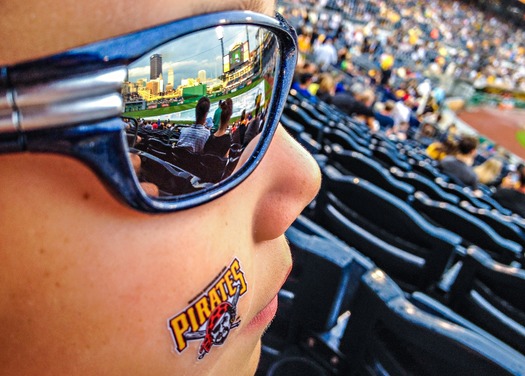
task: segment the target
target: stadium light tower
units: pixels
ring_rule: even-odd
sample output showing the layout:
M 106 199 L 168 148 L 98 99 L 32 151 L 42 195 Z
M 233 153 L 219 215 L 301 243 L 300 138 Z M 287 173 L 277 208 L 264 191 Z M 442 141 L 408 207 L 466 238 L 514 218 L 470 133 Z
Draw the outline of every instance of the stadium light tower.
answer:
M 223 27 L 221 26 L 217 26 L 215 30 L 217 37 L 221 44 L 221 54 L 222 70 L 222 74 L 220 75 L 224 74 L 224 43 L 223 39 L 224 39 L 223 31 Z

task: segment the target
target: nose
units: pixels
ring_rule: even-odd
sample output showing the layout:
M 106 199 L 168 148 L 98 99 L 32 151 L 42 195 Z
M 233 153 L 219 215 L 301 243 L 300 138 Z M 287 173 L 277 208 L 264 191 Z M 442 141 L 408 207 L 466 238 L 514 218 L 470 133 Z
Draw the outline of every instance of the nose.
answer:
M 258 180 L 258 189 L 262 189 L 256 204 L 253 228 L 255 241 L 261 241 L 273 239 L 283 234 L 301 212 L 313 199 L 320 188 L 321 176 L 319 168 L 312 156 L 287 133 L 283 128 L 279 126 L 269 148 L 260 165 L 253 173 L 253 178 Z

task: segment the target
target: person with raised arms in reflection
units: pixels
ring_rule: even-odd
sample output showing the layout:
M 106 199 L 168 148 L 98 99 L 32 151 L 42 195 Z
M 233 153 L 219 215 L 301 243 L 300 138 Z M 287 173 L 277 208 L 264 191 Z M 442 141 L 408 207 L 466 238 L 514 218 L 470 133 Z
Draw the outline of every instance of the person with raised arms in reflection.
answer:
M 0 129 L 0 276 L 0 318 L 0 376 L 99 375 L 167 376 L 174 375 L 218 376 L 223 375 L 249 376 L 255 374 L 261 351 L 261 337 L 277 311 L 277 296 L 291 269 L 292 257 L 284 233 L 319 191 L 320 171 L 314 160 L 279 124 L 280 108 L 286 101 L 297 53 L 290 25 L 276 15 L 273 0 L 170 1 L 138 2 L 90 0 L 64 0 L 50 12 L 48 1 L 29 0 L 0 3 L 2 17 L 0 67 L 0 90 L 4 99 Z M 209 50 L 218 26 L 237 33 L 260 27 L 275 40 L 276 49 L 264 51 L 266 60 L 276 60 L 270 104 L 264 125 L 270 131 L 260 133 L 239 156 L 238 167 L 225 182 L 198 186 L 191 192 L 158 197 L 143 186 L 134 170 L 144 167 L 127 145 L 122 90 L 133 68 L 145 68 L 142 62 L 158 52 L 167 62 L 170 54 L 182 62 L 202 67 L 210 56 L 193 54 L 197 46 Z M 203 99 L 197 109 L 199 123 L 205 119 L 210 105 Z M 32 97 L 29 107 L 15 95 L 22 89 Z M 163 172 L 183 180 L 186 175 L 173 167 Z M 56 89 L 73 82 L 72 93 Z M 59 107 L 61 116 L 48 116 Z M 27 123 L 26 110 L 34 121 Z
M 196 112 L 196 121 L 193 125 L 181 129 L 179 139 L 176 146 L 179 148 L 183 148 L 195 153 L 202 153 L 204 146 L 210 135 L 210 130 L 205 126 L 210 106 L 210 102 L 209 98 L 204 96 L 198 100 L 195 110 Z
M 232 115 L 233 107 L 233 101 L 229 98 L 221 102 L 220 122 L 218 130 L 210 136 L 205 145 L 203 152 L 206 154 L 213 154 L 217 155 L 221 157 L 226 157 L 230 149 L 232 143 L 231 136 L 227 131 L 228 131 L 229 122 Z
M 243 109 L 241 113 L 240 119 L 239 119 L 234 127 L 233 133 L 232 135 L 233 143 L 240 144 L 238 145 L 243 145 L 244 143 L 244 137 L 246 130 L 248 121 L 248 117 L 246 111 L 246 109 Z

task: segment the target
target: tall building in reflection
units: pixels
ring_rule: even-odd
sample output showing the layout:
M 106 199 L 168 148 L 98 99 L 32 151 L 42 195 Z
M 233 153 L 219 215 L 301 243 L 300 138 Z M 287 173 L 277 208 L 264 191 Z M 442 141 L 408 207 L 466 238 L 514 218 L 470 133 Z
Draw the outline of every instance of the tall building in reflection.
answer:
M 160 54 L 154 54 L 150 56 L 150 80 L 153 80 L 158 78 L 162 73 L 162 55 Z
M 206 81 L 206 71 L 204 70 L 199 70 L 198 73 L 198 77 L 197 77 L 200 83 L 205 83 Z
M 172 84 L 170 85 L 175 86 L 174 77 L 174 73 L 173 68 L 170 68 L 168 71 L 168 84 Z

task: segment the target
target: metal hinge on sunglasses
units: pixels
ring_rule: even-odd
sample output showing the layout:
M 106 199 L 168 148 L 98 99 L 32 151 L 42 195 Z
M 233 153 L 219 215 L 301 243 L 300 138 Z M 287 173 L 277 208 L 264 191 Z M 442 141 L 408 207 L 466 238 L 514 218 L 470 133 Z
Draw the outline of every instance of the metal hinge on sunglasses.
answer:
M 124 67 L 117 67 L 106 71 L 83 75 L 50 82 L 39 83 L 35 85 L 6 88 L 0 88 L 0 133 L 25 131 L 50 128 L 71 125 L 83 122 L 88 122 L 120 116 L 123 110 L 123 100 L 120 92 L 128 70 Z

